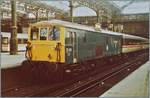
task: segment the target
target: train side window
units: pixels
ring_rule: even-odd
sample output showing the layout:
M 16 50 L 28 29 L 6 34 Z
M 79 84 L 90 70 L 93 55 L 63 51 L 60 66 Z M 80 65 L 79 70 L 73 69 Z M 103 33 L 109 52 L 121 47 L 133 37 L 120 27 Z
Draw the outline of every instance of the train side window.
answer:
M 65 41 L 66 39 L 66 44 L 72 44 L 73 42 L 73 33 L 71 32 L 66 32 L 66 36 Z
M 8 44 L 8 37 L 2 37 L 2 44 Z
M 39 29 L 35 27 L 33 27 L 32 29 L 31 27 L 31 32 L 30 39 L 33 40 L 38 40 L 39 33 Z
M 46 40 L 47 38 L 47 32 L 48 34 L 47 29 L 48 28 L 41 28 L 40 31 L 40 40 Z

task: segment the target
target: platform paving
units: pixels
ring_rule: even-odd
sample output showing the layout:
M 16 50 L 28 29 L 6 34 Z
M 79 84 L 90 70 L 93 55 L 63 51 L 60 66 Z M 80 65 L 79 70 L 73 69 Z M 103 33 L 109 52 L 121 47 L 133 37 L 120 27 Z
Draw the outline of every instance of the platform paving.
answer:
M 25 52 L 18 52 L 18 54 L 16 55 L 11 55 L 8 53 L 1 53 L 1 69 L 12 68 L 13 67 L 20 66 L 23 60 L 24 61 L 26 59 L 25 56 Z
M 139 68 L 132 73 L 127 77 L 117 84 L 107 91 L 102 95 L 101 94 L 100 98 L 102 97 L 107 98 L 117 98 L 115 97 L 120 98 L 118 97 L 123 98 L 148 98 L 149 87 L 148 83 L 149 84 L 148 82 L 149 78 L 149 66 L 150 62 L 148 61 Z

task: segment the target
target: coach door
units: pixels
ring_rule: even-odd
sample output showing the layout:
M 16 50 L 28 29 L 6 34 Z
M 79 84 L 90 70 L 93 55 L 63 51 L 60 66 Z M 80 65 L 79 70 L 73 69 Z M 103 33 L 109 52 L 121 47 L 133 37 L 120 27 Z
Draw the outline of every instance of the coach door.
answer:
M 66 63 L 70 64 L 76 62 L 76 60 L 77 54 L 76 56 L 77 52 L 76 50 L 77 50 L 76 36 L 76 33 L 71 31 L 70 31 L 66 33 L 66 40 L 65 38 L 66 47 L 65 52 L 66 50 L 65 54 L 66 52 L 65 56 L 66 55 L 65 61 L 66 59 Z

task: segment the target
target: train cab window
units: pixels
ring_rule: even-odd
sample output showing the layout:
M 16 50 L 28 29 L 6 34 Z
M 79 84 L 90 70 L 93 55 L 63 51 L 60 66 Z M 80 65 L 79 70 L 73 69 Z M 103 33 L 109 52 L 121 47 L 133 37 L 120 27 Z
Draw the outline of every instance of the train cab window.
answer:
M 39 29 L 35 27 L 33 27 L 32 29 L 31 27 L 31 32 L 30 39 L 33 40 L 38 40 L 39 33 Z
M 49 29 L 49 33 L 48 38 L 50 40 L 59 40 L 60 38 L 60 32 L 59 28 L 58 28 L 54 26 L 53 28 Z
M 8 37 L 2 37 L 2 44 L 8 44 Z
M 40 40 L 47 40 L 47 35 L 48 31 L 47 33 L 47 28 L 41 28 L 40 31 Z

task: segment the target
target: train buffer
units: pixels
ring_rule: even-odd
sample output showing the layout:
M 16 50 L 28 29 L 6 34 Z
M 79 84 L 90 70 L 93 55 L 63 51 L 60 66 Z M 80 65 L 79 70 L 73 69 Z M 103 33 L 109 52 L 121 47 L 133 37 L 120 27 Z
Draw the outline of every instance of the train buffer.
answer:
M 11 68 L 16 67 L 21 65 L 22 61 L 24 61 L 26 59 L 24 54 L 26 53 L 24 52 L 18 52 L 18 55 L 11 55 L 8 53 L 1 53 L 1 69 Z

